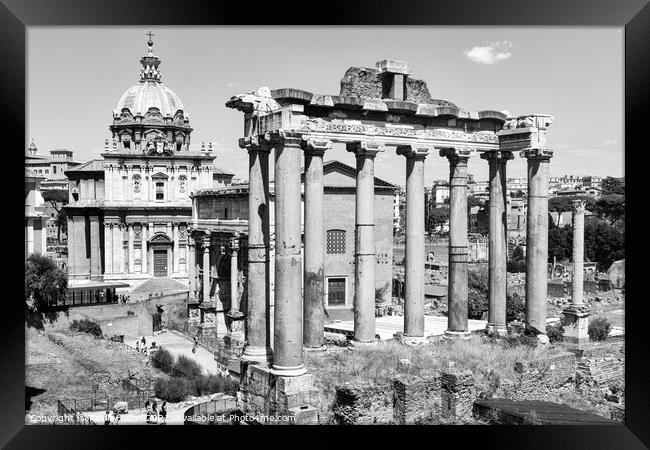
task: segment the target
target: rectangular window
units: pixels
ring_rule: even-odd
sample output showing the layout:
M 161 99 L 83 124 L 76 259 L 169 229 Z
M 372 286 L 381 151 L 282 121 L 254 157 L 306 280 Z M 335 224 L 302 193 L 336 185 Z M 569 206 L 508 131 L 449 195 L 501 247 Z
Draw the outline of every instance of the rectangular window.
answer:
M 345 306 L 346 302 L 346 278 L 328 278 L 328 306 Z
M 164 182 L 156 182 L 155 187 L 156 185 L 156 200 L 164 200 Z
M 57 166 L 53 166 L 53 174 L 56 174 L 57 172 Z
M 327 254 L 345 254 L 345 230 L 327 230 L 327 244 L 326 246 Z

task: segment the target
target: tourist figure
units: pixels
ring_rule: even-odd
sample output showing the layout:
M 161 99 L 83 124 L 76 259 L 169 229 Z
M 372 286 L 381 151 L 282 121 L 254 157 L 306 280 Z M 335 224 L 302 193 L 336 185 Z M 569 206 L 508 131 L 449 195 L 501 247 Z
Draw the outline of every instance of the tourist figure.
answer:
M 104 424 L 106 425 L 110 425 L 110 413 L 108 409 L 107 408 L 104 420 Z
M 163 401 L 160 411 L 161 422 L 162 424 L 166 424 L 167 407 L 166 402 L 167 401 Z
M 157 403 L 155 399 L 155 397 L 152 404 L 152 410 L 153 416 L 152 414 L 153 422 L 153 423 L 157 423 L 158 421 L 158 414 Z
M 194 354 L 196 353 L 196 349 L 198 345 L 198 341 L 196 336 L 194 336 L 193 341 L 192 353 Z
M 136 340 L 136 351 L 140 352 L 141 351 L 140 348 L 140 341 L 138 340 Z
M 146 414 L 146 423 L 151 423 L 151 417 L 152 409 L 151 404 L 149 400 L 147 400 L 145 404 Z
M 141 342 L 143 349 L 143 353 L 146 353 L 146 340 L 144 336 L 143 336 L 141 340 Z

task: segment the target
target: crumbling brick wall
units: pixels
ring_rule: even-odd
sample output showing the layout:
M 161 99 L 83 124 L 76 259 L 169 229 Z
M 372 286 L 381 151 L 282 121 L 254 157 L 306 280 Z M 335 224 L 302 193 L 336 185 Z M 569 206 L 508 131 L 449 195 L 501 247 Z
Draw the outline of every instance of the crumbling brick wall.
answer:
M 476 398 L 475 379 L 471 371 L 467 370 L 462 372 L 456 371 L 443 371 L 441 375 L 440 386 L 441 384 L 441 411 L 442 415 L 448 418 L 453 419 L 458 423 L 473 422 L 473 417 L 472 413 L 473 407 L 473 403 Z
M 624 357 L 619 357 L 611 356 L 591 357 L 582 358 L 577 362 L 576 380 L 578 384 L 585 384 L 589 386 L 604 386 L 613 381 L 623 380 L 624 376 Z
M 347 384 L 336 387 L 336 400 L 333 409 L 335 422 L 339 424 L 382 424 L 393 423 L 393 410 L 392 387 L 390 384 L 380 385 L 367 383 Z
M 491 397 L 498 398 L 507 398 L 515 400 L 521 400 L 526 399 L 551 401 L 555 394 L 565 391 L 571 391 L 575 389 L 575 354 L 564 352 L 548 357 L 542 358 L 525 363 L 517 362 L 515 366 L 516 377 L 511 380 L 502 380 Z
M 396 424 L 412 424 L 422 419 L 440 414 L 441 394 L 440 374 L 433 374 L 424 376 L 413 376 L 401 375 L 396 377 L 393 381 L 393 417 Z

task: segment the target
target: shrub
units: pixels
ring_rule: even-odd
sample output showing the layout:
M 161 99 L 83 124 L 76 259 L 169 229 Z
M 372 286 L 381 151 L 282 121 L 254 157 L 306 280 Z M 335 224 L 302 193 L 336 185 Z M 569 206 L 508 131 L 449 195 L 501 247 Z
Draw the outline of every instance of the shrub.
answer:
M 179 355 L 178 359 L 174 362 L 173 367 L 177 370 L 181 372 L 185 375 L 189 377 L 193 377 L 202 375 L 202 369 L 200 365 L 194 360 L 190 358 L 185 355 Z
M 172 369 L 175 363 L 175 359 L 171 352 L 166 349 L 160 346 L 151 356 L 152 365 L 156 368 L 170 374 L 174 371 Z
M 512 294 L 507 294 L 506 299 L 506 320 L 511 321 L 520 319 L 525 312 L 525 303 L 522 297 L 515 293 Z
M 192 382 L 194 386 L 194 391 L 196 395 L 207 395 L 222 392 L 233 396 L 237 389 L 237 385 L 229 378 L 220 375 L 212 374 L 193 377 Z
M 526 262 L 525 258 L 520 260 L 508 260 L 506 264 L 506 268 L 507 272 L 514 273 L 522 273 L 526 272 Z
M 558 322 L 555 324 L 547 325 L 546 329 L 546 333 L 548 338 L 551 343 L 558 342 L 562 342 L 564 335 L 564 328 L 562 323 Z
M 538 341 L 537 337 L 533 334 L 526 333 L 516 336 L 508 335 L 502 342 L 506 348 L 512 348 L 520 346 L 537 347 Z
M 103 334 L 101 328 L 98 323 L 91 320 L 85 319 L 75 320 L 70 324 L 69 329 L 73 331 L 82 332 L 86 333 L 91 334 L 98 338 L 102 338 Z
M 154 386 L 155 396 L 163 400 L 174 403 L 182 401 L 194 393 L 193 385 L 192 382 L 184 378 L 174 378 L 164 379 L 160 378 L 155 381 Z
M 468 287 L 482 292 L 488 292 L 488 280 L 489 276 L 487 270 L 468 270 Z
M 482 319 L 483 314 L 488 310 L 488 301 L 486 293 L 485 293 L 473 288 L 468 288 L 468 315 L 469 319 L 474 319 L 478 320 Z
M 598 341 L 604 341 L 608 337 L 611 327 L 610 322 L 604 317 L 598 317 L 590 321 L 588 328 L 588 334 L 591 340 Z

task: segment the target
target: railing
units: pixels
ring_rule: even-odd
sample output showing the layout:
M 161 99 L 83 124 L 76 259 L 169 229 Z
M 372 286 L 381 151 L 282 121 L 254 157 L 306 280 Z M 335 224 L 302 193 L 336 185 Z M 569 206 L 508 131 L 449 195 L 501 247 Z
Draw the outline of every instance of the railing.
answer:
M 126 402 L 129 409 L 141 409 L 152 395 L 150 391 L 141 389 L 130 391 L 126 394 L 111 396 L 94 396 L 88 398 L 58 399 L 59 415 L 66 417 L 65 410 L 69 414 L 79 414 L 78 411 L 102 411 L 111 410 L 116 402 Z M 83 417 L 79 421 L 87 420 L 92 421 L 84 416 L 79 415 Z
M 58 416 L 62 418 L 62 422 L 66 424 L 79 425 L 96 425 L 91 419 L 84 415 L 77 412 L 76 407 L 76 399 L 74 402 L 74 407 L 68 406 L 62 400 L 57 400 L 57 408 Z
M 189 425 L 195 424 L 204 425 L 212 425 L 218 423 L 225 423 L 229 422 L 226 417 L 220 418 L 221 415 L 225 416 L 225 413 L 229 412 L 234 415 L 240 415 L 236 398 L 227 395 L 227 397 L 206 402 L 195 405 L 186 410 L 184 414 L 184 424 Z

